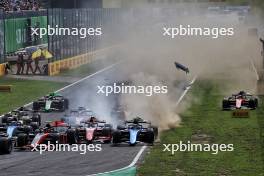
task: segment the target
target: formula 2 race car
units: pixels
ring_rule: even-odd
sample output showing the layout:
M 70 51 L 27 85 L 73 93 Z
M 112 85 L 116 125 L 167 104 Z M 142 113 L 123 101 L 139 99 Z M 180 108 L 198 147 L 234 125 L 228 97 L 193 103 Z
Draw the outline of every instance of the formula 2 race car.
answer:
M 40 144 L 45 144 L 47 145 L 49 141 L 50 143 L 51 144 L 56 144 L 57 141 L 59 145 L 60 144 L 76 144 L 77 142 L 77 137 L 75 129 L 71 129 L 71 128 L 68 124 L 61 120 L 62 121 L 56 121 L 48 123 L 47 123 L 45 128 L 43 129 L 37 134 L 36 135 L 31 144 L 31 147 L 33 147 Z
M 79 107 L 78 109 L 73 109 L 71 110 L 69 115 L 65 115 L 65 117 L 64 118 L 67 123 L 74 126 L 75 125 L 81 125 L 81 122 L 88 121 L 90 118 L 95 116 L 95 113 L 92 111 L 83 107 Z
M 246 91 L 241 91 L 237 94 L 234 94 L 230 97 L 224 98 L 222 102 L 222 106 L 223 110 L 227 110 L 244 109 L 249 109 L 253 110 L 257 108 L 258 106 L 258 101 L 257 97 L 255 97 L 251 94 L 244 92 Z
M 0 128 L 0 153 L 3 154 L 10 154 L 12 152 L 13 148 L 12 140 L 4 130 L 3 132 L 1 126 Z
M 82 122 L 83 125 L 78 128 L 77 129 L 78 139 L 81 144 L 83 142 L 90 143 L 98 141 L 105 143 L 109 143 L 111 142 L 112 134 L 112 125 L 110 124 L 108 124 L 104 121 L 100 121 L 95 118 L 96 117 L 92 117 L 87 121 Z
M 1 131 L 6 131 L 7 134 L 9 139 L 11 139 L 14 146 L 14 148 L 23 149 L 29 147 L 31 142 L 35 136 L 37 131 L 37 129 L 34 129 L 32 126 L 28 125 L 23 125 L 20 121 L 16 122 L 15 121 L 7 125 L 9 126 L 4 126 L 0 127 Z
M 2 118 L 2 124 L 8 125 L 13 122 L 19 122 L 24 125 L 28 125 L 35 129 L 39 128 L 41 124 L 41 118 L 40 113 L 36 112 L 33 111 L 24 107 L 21 107 L 17 109 L 12 111 L 9 113 L 5 114 Z
M 43 112 L 58 111 L 63 112 L 68 109 L 69 105 L 69 101 L 61 95 L 56 93 L 50 93 L 49 95 L 45 96 L 42 98 L 38 99 L 38 101 L 33 102 L 33 110 L 36 111 L 45 111 Z
M 151 125 L 151 123 L 144 120 L 138 117 L 131 120 L 129 121 L 125 121 L 125 125 L 123 126 L 117 126 L 117 128 L 113 133 L 112 139 L 112 143 L 115 145 L 120 143 L 122 142 L 126 142 L 130 144 L 131 146 L 135 145 L 139 142 L 142 142 L 147 143 L 152 145 L 154 142 L 154 141 L 158 135 L 158 128 Z

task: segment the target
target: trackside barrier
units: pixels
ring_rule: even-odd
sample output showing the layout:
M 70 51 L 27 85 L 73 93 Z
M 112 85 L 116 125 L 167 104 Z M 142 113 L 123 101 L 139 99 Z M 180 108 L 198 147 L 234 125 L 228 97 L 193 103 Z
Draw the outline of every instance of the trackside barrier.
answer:
M 61 70 L 74 69 L 79 67 L 82 65 L 87 64 L 95 60 L 101 59 L 100 58 L 100 56 L 104 55 L 113 50 L 114 47 L 117 47 L 117 45 L 115 45 L 113 46 L 98 50 L 84 54 L 80 55 L 65 59 L 60 60 L 50 63 L 49 62 L 48 68 L 49 72 L 49 76 L 53 76 L 59 74 Z
M 9 92 L 10 94 L 11 91 L 11 87 L 13 86 L 9 85 L 0 85 L 0 92 Z
M 1 64 L 0 65 L 0 76 L 6 75 L 5 74 L 5 63 Z

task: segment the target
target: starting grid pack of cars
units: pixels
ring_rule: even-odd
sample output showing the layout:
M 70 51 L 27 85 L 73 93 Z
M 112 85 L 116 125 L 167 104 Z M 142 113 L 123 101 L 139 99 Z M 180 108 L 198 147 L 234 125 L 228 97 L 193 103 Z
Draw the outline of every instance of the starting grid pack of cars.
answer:
M 128 121 L 124 121 L 122 125 L 118 125 L 114 130 L 113 125 L 97 117 L 94 112 L 85 108 L 81 107 L 75 110 L 71 110 L 69 115 L 65 116 L 61 120 L 42 123 L 41 120 L 41 112 L 47 112 L 58 111 L 63 112 L 69 108 L 69 101 L 61 95 L 54 93 L 48 95 L 33 102 L 33 108 L 29 109 L 25 107 L 21 107 L 2 116 L 0 128 L 0 152 L 6 154 L 11 153 L 13 149 L 30 149 L 37 145 L 50 143 L 53 144 L 59 143 L 60 144 L 89 144 L 97 142 L 106 143 L 112 143 L 113 147 L 120 143 L 125 142 L 132 146 L 137 144 L 139 142 L 147 143 L 152 145 L 157 137 L 158 135 L 158 128 L 151 125 L 152 124 L 138 117 Z
M 1 117 L 0 132 L 0 153 L 6 154 L 10 154 L 14 148 L 19 149 L 30 149 L 37 145 L 50 143 L 53 144 L 57 143 L 62 144 L 89 144 L 97 142 L 106 143 L 111 143 L 115 146 L 121 143 L 127 143 L 132 146 L 136 145 L 139 142 L 147 143 L 152 145 L 158 136 L 158 127 L 154 126 L 149 122 L 137 117 L 131 120 L 124 120 L 123 124 L 119 125 L 114 129 L 111 123 L 98 118 L 94 112 L 83 107 L 79 107 L 78 109 L 71 110 L 69 115 L 67 115 L 58 121 L 45 122 L 44 125 L 41 121 L 41 112 L 49 112 L 56 111 L 63 112 L 69 108 L 69 101 L 61 95 L 54 93 L 48 95 L 33 102 L 33 108 L 29 109 L 25 107 L 21 107 L 6 114 Z M 255 110 L 258 106 L 258 99 L 252 95 L 241 90 L 240 92 L 229 97 L 223 99 L 222 104 L 222 110 Z

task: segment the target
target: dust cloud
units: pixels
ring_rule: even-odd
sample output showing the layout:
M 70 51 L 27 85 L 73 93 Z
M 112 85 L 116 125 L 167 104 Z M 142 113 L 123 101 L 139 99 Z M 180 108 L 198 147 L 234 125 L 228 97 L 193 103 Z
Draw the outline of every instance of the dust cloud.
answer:
M 163 130 L 180 125 L 181 119 L 179 115 L 182 111 L 189 107 L 191 103 L 196 97 L 189 97 L 184 99 L 180 107 L 177 107 L 176 103 L 190 81 L 197 75 L 198 79 L 217 80 L 230 81 L 233 85 L 228 87 L 223 85 L 223 93 L 227 95 L 236 91 L 243 90 L 254 93 L 257 79 L 252 67 L 252 61 L 257 66 L 261 64 L 260 48 L 260 44 L 257 36 L 249 35 L 249 30 L 252 26 L 248 25 L 238 16 L 237 12 L 231 12 L 221 13 L 209 12 L 207 8 L 203 8 L 192 6 L 190 9 L 188 5 L 177 8 L 177 6 L 170 8 L 148 8 L 146 4 L 146 8 L 134 9 L 123 9 L 123 18 L 119 24 L 114 24 L 116 27 L 108 26 L 112 31 L 105 40 L 114 40 L 117 38 L 121 39 L 121 45 L 117 48 L 118 57 L 125 60 L 119 75 L 124 75 L 124 80 L 130 80 L 133 85 L 150 85 L 154 86 L 159 85 L 166 85 L 168 88 L 168 94 L 156 94 L 150 97 L 145 96 L 141 94 L 122 94 L 120 98 L 120 103 L 124 108 L 129 119 L 139 116 L 153 123 Z M 174 39 L 163 35 L 163 27 L 179 27 L 179 25 L 206 28 L 234 28 L 234 35 L 230 36 L 220 36 L 215 39 L 210 36 L 176 36 Z M 186 66 L 190 69 L 190 74 L 187 74 L 182 71 L 175 68 L 174 63 L 176 61 Z M 251 21 L 256 19 L 251 17 Z M 107 42 L 102 39 L 102 43 Z

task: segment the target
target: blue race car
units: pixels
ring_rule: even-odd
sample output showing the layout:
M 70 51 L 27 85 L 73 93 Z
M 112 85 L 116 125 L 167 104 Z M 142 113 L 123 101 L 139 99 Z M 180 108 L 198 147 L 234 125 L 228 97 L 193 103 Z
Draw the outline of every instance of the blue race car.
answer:
M 13 147 L 19 149 L 24 149 L 28 148 L 31 142 L 34 138 L 38 129 L 34 129 L 32 126 L 28 125 L 23 125 L 22 122 L 15 122 L 15 121 L 10 123 L 4 127 L 2 127 L 6 129 L 7 138 L 12 140 L 13 146 Z
M 117 126 L 117 129 L 113 132 L 112 137 L 112 143 L 115 145 L 124 142 L 128 143 L 132 146 L 136 145 L 138 142 L 142 142 L 147 143 L 152 145 L 154 142 L 154 141 L 158 135 L 158 128 L 151 125 L 151 123 L 144 120 L 138 117 L 132 120 L 126 121 L 125 122 L 124 126 Z

